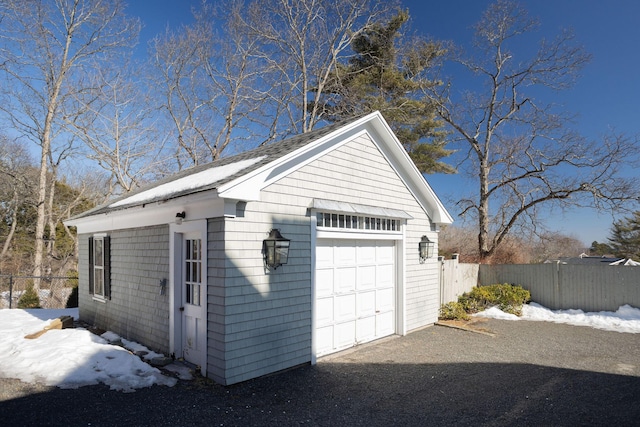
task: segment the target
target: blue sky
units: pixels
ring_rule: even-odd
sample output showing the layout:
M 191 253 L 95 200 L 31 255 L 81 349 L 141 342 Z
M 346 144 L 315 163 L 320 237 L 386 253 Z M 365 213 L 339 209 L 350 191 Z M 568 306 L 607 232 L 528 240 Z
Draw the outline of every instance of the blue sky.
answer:
M 563 105 L 566 110 L 578 115 L 574 127 L 587 138 L 597 139 L 611 129 L 633 136 L 640 133 L 640 109 L 637 104 L 640 94 L 640 2 L 628 0 L 524 0 L 520 2 L 528 10 L 530 15 L 538 18 L 541 24 L 539 36 L 551 38 L 562 28 L 572 28 L 578 40 L 593 57 L 592 61 L 582 72 L 581 77 L 572 89 L 558 93 L 554 102 Z M 491 2 L 487 0 L 448 0 L 442 1 L 404 0 L 403 5 L 409 9 L 414 29 L 435 39 L 450 40 L 464 46 L 470 42 L 474 25 Z M 145 26 L 141 35 L 141 49 L 147 41 L 168 25 L 174 27 L 191 20 L 190 6 L 199 4 L 200 0 L 130 0 L 130 13 L 141 17 Z M 590 209 L 575 209 L 564 212 L 545 212 L 547 227 L 578 238 L 588 245 L 594 240 L 605 242 L 614 219 L 609 213 L 600 214 Z M 454 203 L 462 196 L 458 190 L 473 185 L 459 175 L 430 175 L 427 179 L 455 219 L 457 215 Z
M 539 18 L 541 24 L 539 36 L 551 38 L 562 28 L 573 28 L 577 39 L 593 57 L 591 61 L 582 72 L 577 84 L 571 89 L 557 93 L 554 102 L 563 105 L 565 110 L 577 115 L 574 128 L 587 138 L 597 140 L 610 129 L 632 136 L 640 134 L 640 109 L 637 104 L 640 94 L 640 82 L 638 71 L 640 64 L 640 2 L 619 0 L 606 1 L 588 0 L 530 0 L 521 2 L 531 16 Z M 448 0 L 436 2 L 405 1 L 417 29 L 438 39 L 452 40 L 464 46 L 471 40 L 473 26 L 491 1 Z M 588 245 L 594 240 L 606 241 L 614 218 L 610 213 L 599 213 L 591 209 L 574 209 L 566 211 L 546 212 L 546 227 L 578 238 Z M 433 175 L 426 178 L 455 218 L 457 214 L 453 202 L 461 197 L 460 190 L 471 185 L 462 176 Z

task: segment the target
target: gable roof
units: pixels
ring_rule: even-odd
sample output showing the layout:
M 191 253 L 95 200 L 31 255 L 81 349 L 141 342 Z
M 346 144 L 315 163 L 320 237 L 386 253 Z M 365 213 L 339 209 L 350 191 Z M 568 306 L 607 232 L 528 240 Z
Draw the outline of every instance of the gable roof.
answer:
M 217 192 L 217 197 L 237 201 L 259 200 L 259 193 L 261 189 L 285 175 L 319 157 L 328 151 L 362 133 L 369 133 L 382 152 L 404 182 L 435 223 L 448 224 L 452 222 L 451 217 L 416 167 L 379 112 L 375 112 L 364 116 L 330 124 L 318 129 L 209 163 L 187 169 L 117 198 L 65 221 L 69 225 L 78 225 L 85 218 L 108 214 L 132 208 L 165 202 L 194 194 L 213 190 Z

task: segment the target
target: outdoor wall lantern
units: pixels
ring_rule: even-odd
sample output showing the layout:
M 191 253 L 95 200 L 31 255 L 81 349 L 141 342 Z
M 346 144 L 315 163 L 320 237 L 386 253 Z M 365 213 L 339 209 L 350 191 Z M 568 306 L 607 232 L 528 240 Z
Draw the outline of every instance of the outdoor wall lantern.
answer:
M 271 229 L 268 237 L 263 242 L 263 249 L 265 264 L 270 268 L 276 269 L 279 266 L 287 263 L 288 259 L 290 240 L 283 237 L 280 233 L 279 229 Z
M 175 222 L 175 223 L 179 225 L 182 224 L 183 220 L 185 219 L 186 215 L 185 211 L 180 212 L 176 213 Z
M 421 240 L 419 243 L 419 251 L 420 263 L 424 263 L 427 259 L 433 257 L 434 248 L 435 246 L 434 242 L 430 241 L 427 236 L 422 236 Z

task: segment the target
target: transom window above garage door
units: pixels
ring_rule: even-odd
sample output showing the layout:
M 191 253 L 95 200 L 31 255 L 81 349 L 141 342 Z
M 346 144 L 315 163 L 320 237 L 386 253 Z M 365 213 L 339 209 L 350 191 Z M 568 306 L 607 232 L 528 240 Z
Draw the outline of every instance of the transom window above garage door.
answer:
M 363 230 L 394 231 L 400 231 L 400 220 L 380 217 L 364 216 L 323 212 L 316 213 L 318 227 L 335 228 L 342 229 Z
M 347 230 L 367 230 L 392 233 L 400 233 L 402 222 L 407 219 L 412 219 L 411 215 L 401 210 L 374 206 L 364 205 L 347 202 L 341 202 L 322 199 L 314 199 L 312 208 L 315 210 L 318 229 Z

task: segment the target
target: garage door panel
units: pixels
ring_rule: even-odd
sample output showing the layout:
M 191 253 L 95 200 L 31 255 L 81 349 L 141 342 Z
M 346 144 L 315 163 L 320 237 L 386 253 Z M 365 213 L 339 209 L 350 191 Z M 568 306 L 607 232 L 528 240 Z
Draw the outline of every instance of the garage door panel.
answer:
M 334 292 L 334 269 L 326 269 L 322 270 L 318 269 L 316 272 L 316 295 L 319 297 L 331 296 Z
M 357 247 L 357 261 L 359 265 L 366 264 L 374 264 L 376 261 L 376 247 L 374 243 L 364 243 L 360 242 L 360 246 Z
M 376 250 L 376 261 L 379 263 L 385 263 L 390 264 L 394 263 L 394 248 L 395 246 L 393 242 L 382 241 L 378 243 Z
M 317 246 L 316 251 L 316 268 L 322 268 L 326 267 L 333 268 L 334 262 L 333 258 L 334 252 L 334 248 L 331 246 Z
M 369 266 L 362 266 L 358 268 L 357 275 L 357 290 L 363 290 L 374 289 L 376 286 L 376 265 L 371 265 Z
M 356 315 L 356 294 L 348 294 L 346 295 L 341 295 L 335 296 L 334 300 L 334 320 L 337 322 L 341 322 L 352 319 L 355 319 Z
M 354 345 L 355 339 L 355 325 L 356 323 L 355 320 L 347 322 L 336 324 L 334 327 L 334 345 L 336 349 L 341 349 L 348 348 Z
M 371 291 L 367 292 L 362 292 L 358 294 L 357 301 L 357 305 L 358 309 L 357 316 L 360 317 L 366 316 L 375 315 L 376 311 L 376 291 Z
M 376 287 L 380 288 L 384 288 L 389 287 L 394 285 L 395 279 L 395 270 L 393 264 L 387 265 L 378 265 L 375 275 L 376 279 L 375 281 Z
M 356 249 L 353 245 L 353 241 L 344 241 L 346 242 L 341 242 L 336 245 L 336 253 L 334 258 L 335 264 L 339 266 L 346 265 L 356 265 Z
M 386 289 L 378 290 L 376 296 L 376 311 L 380 312 L 385 311 L 392 311 L 395 306 L 394 290 L 395 289 L 391 288 Z
M 356 339 L 357 343 L 370 341 L 376 338 L 376 316 L 371 316 L 369 317 L 361 318 L 357 320 L 356 327 Z
M 376 336 L 381 337 L 393 334 L 395 331 L 394 313 L 391 311 L 387 312 L 381 313 L 376 316 Z
M 317 299 L 316 304 L 316 322 L 319 327 L 332 324 L 334 319 L 334 306 L 333 297 Z
M 335 293 L 339 293 L 352 292 L 356 289 L 356 275 L 357 271 L 356 267 L 340 267 L 335 270 L 335 276 L 336 280 L 334 286 Z
M 316 329 L 316 355 L 322 355 L 330 353 L 334 350 L 334 341 L 333 336 L 334 328 L 332 324 L 328 326 L 320 327 Z

